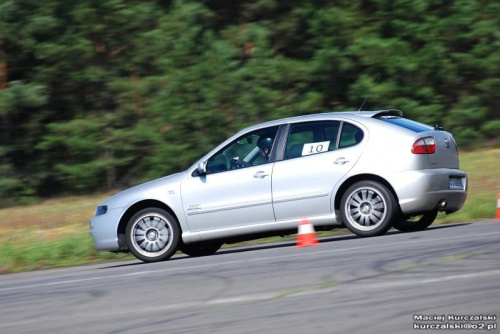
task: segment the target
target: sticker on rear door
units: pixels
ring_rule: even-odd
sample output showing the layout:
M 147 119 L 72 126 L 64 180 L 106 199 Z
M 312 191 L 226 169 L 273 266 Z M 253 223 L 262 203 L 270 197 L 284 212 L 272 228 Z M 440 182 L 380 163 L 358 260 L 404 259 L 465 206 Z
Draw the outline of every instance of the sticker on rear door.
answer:
M 330 141 L 326 141 L 322 142 L 310 143 L 305 143 L 303 147 L 302 154 L 302 156 L 305 156 L 319 153 L 323 152 L 327 152 L 329 147 Z

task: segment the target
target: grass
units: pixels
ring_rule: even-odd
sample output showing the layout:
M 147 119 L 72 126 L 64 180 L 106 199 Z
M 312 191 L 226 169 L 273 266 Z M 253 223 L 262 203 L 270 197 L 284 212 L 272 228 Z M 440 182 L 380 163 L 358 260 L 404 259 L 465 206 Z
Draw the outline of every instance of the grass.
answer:
M 0 237 L 12 230 L 17 231 L 27 228 L 35 228 L 41 230 L 50 230 L 62 227 L 88 225 L 89 218 L 93 216 L 96 205 L 112 194 L 103 194 L 95 196 L 78 196 L 47 200 L 40 203 L 26 206 L 17 206 L 0 210 Z
M 105 252 L 94 252 L 93 247 L 93 240 L 89 233 L 89 218 L 93 215 L 96 205 L 111 194 L 102 194 L 97 196 L 88 196 L 68 197 L 44 201 L 35 205 L 13 207 L 0 210 L 0 252 L 0 274 L 5 273 L 70 266 L 133 258 L 127 254 L 117 254 Z
M 460 169 L 467 173 L 469 182 L 468 187 L 468 196 L 464 206 L 460 211 L 448 216 L 441 212 L 436 223 L 443 223 L 465 221 L 494 218 L 496 214 L 496 206 L 497 196 L 500 192 L 500 149 L 491 149 L 478 151 L 461 153 L 460 158 Z
M 89 233 L 89 218 L 93 215 L 95 207 L 111 194 L 68 197 L 44 201 L 37 204 L 0 209 L 0 273 L 16 272 L 77 265 L 123 259 L 131 259 L 131 255 L 102 252 L 94 252 L 93 247 L 93 240 Z M 436 224 L 486 219 L 495 217 L 497 194 L 500 190 L 500 149 L 491 149 L 472 152 L 465 152 L 460 155 L 461 169 L 467 172 L 469 178 L 468 195 L 466 203 L 461 211 L 447 216 L 443 212 L 439 215 Z M 294 235 L 286 238 L 274 237 L 247 242 L 236 245 L 245 245 L 258 244 L 295 239 Z M 327 236 L 343 233 L 345 229 L 336 229 L 331 232 L 318 232 L 319 236 Z
M 20 234 L 10 238 L 2 238 L 0 249 L 0 273 L 27 271 L 50 268 L 64 267 L 109 261 L 113 260 L 131 258 L 129 254 L 116 254 L 105 252 L 95 252 L 93 249 L 93 241 L 88 232 L 84 233 L 80 230 L 75 230 L 73 234 L 65 234 L 54 239 L 46 237 L 45 233 L 33 230 L 31 231 L 24 231 Z

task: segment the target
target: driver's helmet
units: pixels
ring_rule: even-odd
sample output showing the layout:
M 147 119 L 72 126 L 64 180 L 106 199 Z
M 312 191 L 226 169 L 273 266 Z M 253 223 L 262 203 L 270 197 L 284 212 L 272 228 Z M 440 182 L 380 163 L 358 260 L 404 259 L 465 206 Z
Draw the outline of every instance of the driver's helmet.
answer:
M 257 146 L 262 150 L 267 149 L 270 151 L 272 147 L 273 143 L 273 139 L 269 137 L 262 137 L 258 139 Z

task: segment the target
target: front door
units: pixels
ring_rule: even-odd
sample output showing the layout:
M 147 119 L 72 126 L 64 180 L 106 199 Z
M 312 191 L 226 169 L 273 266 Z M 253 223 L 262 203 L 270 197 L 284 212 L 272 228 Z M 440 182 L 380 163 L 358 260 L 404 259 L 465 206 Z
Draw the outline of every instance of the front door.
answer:
M 206 175 L 194 176 L 188 176 L 182 181 L 181 190 L 184 209 L 189 227 L 192 232 L 206 231 L 229 228 L 234 228 L 275 221 L 272 203 L 271 184 L 274 163 L 269 158 L 270 152 L 279 127 L 275 126 L 251 132 L 244 135 L 232 142 L 208 159 Z

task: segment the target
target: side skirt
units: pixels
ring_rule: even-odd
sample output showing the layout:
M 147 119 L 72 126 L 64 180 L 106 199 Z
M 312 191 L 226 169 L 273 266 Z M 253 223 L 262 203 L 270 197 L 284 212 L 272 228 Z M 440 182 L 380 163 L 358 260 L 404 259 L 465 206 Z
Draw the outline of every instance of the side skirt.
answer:
M 284 235 L 296 233 L 300 222 L 303 219 L 293 219 L 295 220 L 276 221 L 249 225 L 241 226 L 237 226 L 192 232 L 183 232 L 182 236 L 183 242 L 187 244 L 202 241 L 219 239 L 229 243 L 255 239 L 263 237 Z M 315 227 L 320 228 L 326 226 L 334 227 L 341 224 L 334 214 L 331 215 L 306 218 L 310 220 Z

